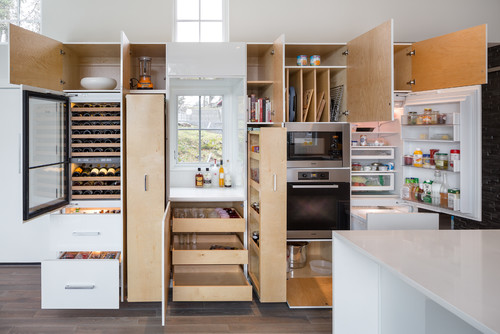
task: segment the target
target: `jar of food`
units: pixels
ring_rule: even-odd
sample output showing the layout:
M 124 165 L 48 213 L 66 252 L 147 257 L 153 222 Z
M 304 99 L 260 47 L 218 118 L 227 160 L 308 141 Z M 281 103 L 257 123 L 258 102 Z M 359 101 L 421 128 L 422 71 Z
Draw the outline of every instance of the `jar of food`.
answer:
M 430 159 L 430 154 L 423 154 L 423 168 L 431 168 Z
M 354 140 L 352 141 L 351 142 L 351 146 L 358 146 L 358 141 Z
M 310 65 L 313 66 L 320 66 L 321 61 L 320 59 L 320 55 L 312 55 L 310 58 Z
M 437 113 L 439 114 L 437 116 L 438 124 L 446 124 L 447 116 L 446 114 Z
M 410 125 L 415 125 L 417 121 L 417 112 L 408 112 L 407 119 L 407 124 Z
M 424 115 L 422 117 L 422 123 L 423 125 L 427 125 L 431 124 L 431 121 L 432 109 L 428 108 L 425 108 L 424 111 Z
M 361 171 L 362 167 L 360 163 L 358 162 L 353 162 L 352 165 L 352 171 Z
M 459 163 L 457 162 L 455 162 L 460 160 L 460 150 L 456 149 L 452 149 L 454 150 L 450 150 L 450 159 L 449 164 L 452 169 L 455 167 L 455 163 Z
M 408 166 L 413 164 L 413 155 L 404 155 L 404 165 L 407 165 Z
M 360 146 L 367 146 L 367 135 L 361 135 L 360 138 Z
M 301 55 L 297 56 L 297 66 L 307 66 L 307 56 L 305 55 Z
M 447 170 L 448 168 L 448 160 L 449 162 L 448 154 L 446 153 L 435 153 L 434 157 L 435 161 L 436 169 L 443 170 Z
M 425 116 L 421 115 L 418 115 L 416 119 L 416 123 L 417 125 L 421 125 L 424 124 L 423 121 L 423 117 Z
M 431 166 L 435 165 L 435 162 L 434 157 L 435 153 L 439 152 L 439 149 L 430 149 L 430 162 Z
M 432 110 L 430 115 L 431 119 L 429 120 L 431 120 L 430 124 L 438 124 L 438 117 L 439 111 L 435 110 Z

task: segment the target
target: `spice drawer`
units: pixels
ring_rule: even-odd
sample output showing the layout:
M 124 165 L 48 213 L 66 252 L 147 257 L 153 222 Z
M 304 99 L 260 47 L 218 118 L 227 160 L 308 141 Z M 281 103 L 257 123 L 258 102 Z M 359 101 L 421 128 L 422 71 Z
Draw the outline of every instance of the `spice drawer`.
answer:
M 196 240 L 196 244 L 181 244 L 179 239 L 183 236 L 177 235 L 174 236 L 172 252 L 172 265 L 193 264 L 248 264 L 248 251 L 245 250 L 242 243 L 237 235 L 232 234 L 230 235 L 197 235 Z
M 91 259 L 80 260 L 72 259 L 65 259 L 63 260 L 50 260 L 42 261 L 41 270 L 41 304 L 43 309 L 119 309 L 119 266 L 120 264 L 118 259 L 109 260 Z
M 122 216 L 118 214 L 56 214 L 51 216 L 50 236 L 51 246 L 59 250 L 122 250 Z
M 241 266 L 237 265 L 209 265 L 207 266 L 175 266 L 173 277 L 173 292 L 172 301 L 252 301 L 252 288 L 246 279 Z

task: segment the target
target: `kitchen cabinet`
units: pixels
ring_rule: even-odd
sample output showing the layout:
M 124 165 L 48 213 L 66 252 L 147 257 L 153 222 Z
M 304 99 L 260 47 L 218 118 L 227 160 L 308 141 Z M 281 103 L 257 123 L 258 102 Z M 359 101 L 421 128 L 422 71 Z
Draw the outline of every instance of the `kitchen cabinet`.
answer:
M 395 90 L 403 90 L 422 91 L 465 86 L 479 85 L 487 82 L 487 45 L 486 32 L 487 26 L 485 24 L 470 28 L 407 45 L 398 45 L 394 47 L 395 85 Z
M 249 250 L 249 257 L 248 274 L 261 302 L 286 302 L 286 128 L 272 128 L 261 128 L 257 131 L 249 131 L 248 136 L 248 209 L 249 215 L 247 227 Z M 257 241 L 251 237 L 255 235 L 259 236 Z
M 126 197 L 125 209 L 126 213 L 127 243 L 127 291 L 128 301 L 161 301 L 161 221 L 165 207 L 165 98 L 163 94 L 127 94 L 126 99 L 126 163 L 125 167 Z

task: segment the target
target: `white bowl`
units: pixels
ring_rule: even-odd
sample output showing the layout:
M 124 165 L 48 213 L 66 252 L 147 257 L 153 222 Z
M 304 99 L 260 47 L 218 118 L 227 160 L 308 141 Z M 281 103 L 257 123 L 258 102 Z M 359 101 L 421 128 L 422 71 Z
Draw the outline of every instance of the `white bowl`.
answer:
M 332 271 L 332 264 L 330 261 L 320 260 L 311 260 L 309 264 L 310 264 L 310 266 L 311 270 L 317 273 L 325 275 L 330 275 Z
M 111 90 L 115 88 L 117 84 L 116 80 L 111 78 L 103 77 L 86 77 L 82 79 L 80 83 L 83 88 L 90 90 Z

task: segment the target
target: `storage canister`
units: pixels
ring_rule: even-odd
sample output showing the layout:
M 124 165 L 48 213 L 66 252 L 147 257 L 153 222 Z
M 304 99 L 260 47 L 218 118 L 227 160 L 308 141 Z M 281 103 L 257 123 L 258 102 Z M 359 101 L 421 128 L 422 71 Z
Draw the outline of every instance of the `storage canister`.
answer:
M 287 244 L 287 260 L 289 269 L 295 269 L 302 268 L 305 266 L 307 259 L 307 248 L 308 242 L 291 242 Z
M 301 55 L 297 56 L 297 66 L 307 66 L 307 56 L 305 55 Z
M 455 164 L 455 161 L 459 161 L 460 159 L 460 150 L 454 149 L 452 150 L 450 150 L 450 161 L 449 163 L 451 168 L 454 168 Z
M 320 59 L 320 55 L 312 55 L 310 58 L 310 65 L 313 66 L 320 66 L 321 61 Z
M 448 161 L 449 161 L 447 153 L 435 153 L 434 157 L 435 159 L 435 161 L 436 169 L 443 170 L 447 170 L 448 168 Z

